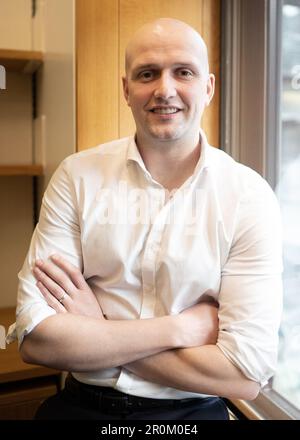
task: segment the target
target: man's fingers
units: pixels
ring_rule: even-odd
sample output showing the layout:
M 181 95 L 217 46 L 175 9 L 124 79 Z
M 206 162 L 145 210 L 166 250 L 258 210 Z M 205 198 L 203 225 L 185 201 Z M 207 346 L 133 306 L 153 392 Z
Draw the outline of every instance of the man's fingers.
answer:
M 64 293 L 67 297 L 68 296 L 65 290 L 61 288 L 59 284 L 58 284 L 51 278 L 45 273 L 37 267 L 33 267 L 33 272 L 37 280 L 37 281 L 41 282 L 48 292 L 50 294 L 56 299 L 58 300 L 64 296 Z
M 63 304 L 60 303 L 50 292 L 44 284 L 40 281 L 38 281 L 36 285 L 44 297 L 48 305 L 54 309 L 57 313 L 66 313 L 67 311 Z
M 54 289 L 55 285 L 59 286 L 66 292 L 71 295 L 74 291 L 76 287 L 68 275 L 55 264 L 51 261 L 47 261 L 37 260 L 35 264 L 34 273 L 40 277 L 38 279 L 44 283 L 52 294 Z M 50 283 L 50 280 L 54 282 L 48 285 L 44 282 Z M 45 275 L 42 279 L 42 273 Z
M 67 274 L 78 289 L 82 289 L 86 288 L 87 284 L 81 272 L 78 267 L 75 266 L 67 260 L 58 254 L 55 254 L 50 257 L 58 267 L 59 267 Z

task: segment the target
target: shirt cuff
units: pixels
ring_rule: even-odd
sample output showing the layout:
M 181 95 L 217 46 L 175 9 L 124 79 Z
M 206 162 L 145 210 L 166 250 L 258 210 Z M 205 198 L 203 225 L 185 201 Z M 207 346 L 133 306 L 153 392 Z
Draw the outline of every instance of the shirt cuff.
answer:
M 7 334 L 6 341 L 8 344 L 18 339 L 18 347 L 22 344 L 24 337 L 30 333 L 39 323 L 48 317 L 52 316 L 56 314 L 55 310 L 48 306 L 43 303 L 39 302 L 30 305 L 30 306 L 18 311 L 17 312 L 17 318 L 15 323 L 10 326 Z

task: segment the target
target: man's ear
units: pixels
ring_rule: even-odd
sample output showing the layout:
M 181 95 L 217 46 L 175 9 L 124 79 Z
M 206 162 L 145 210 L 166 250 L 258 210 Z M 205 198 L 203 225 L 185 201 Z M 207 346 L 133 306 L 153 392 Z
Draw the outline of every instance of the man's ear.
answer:
M 215 77 L 213 74 L 209 74 L 209 77 L 207 83 L 207 93 L 205 105 L 208 106 L 210 103 L 213 97 L 215 89 Z
M 123 78 L 122 76 L 123 92 L 124 96 L 128 106 L 130 106 L 129 95 L 128 85 L 128 81 L 126 76 L 124 76 Z

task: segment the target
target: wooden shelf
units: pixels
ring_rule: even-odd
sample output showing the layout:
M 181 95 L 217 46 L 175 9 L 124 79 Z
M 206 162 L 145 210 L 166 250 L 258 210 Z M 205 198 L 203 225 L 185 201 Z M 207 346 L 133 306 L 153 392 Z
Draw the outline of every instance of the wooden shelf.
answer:
M 12 71 L 24 73 L 32 73 L 36 71 L 40 67 L 43 62 L 43 53 L 36 51 L 14 50 L 4 49 L 0 49 L 0 65 L 3 65 L 7 71 Z
M 42 165 L 34 164 L 30 165 L 0 165 L 0 176 L 39 176 L 43 175 L 44 170 Z

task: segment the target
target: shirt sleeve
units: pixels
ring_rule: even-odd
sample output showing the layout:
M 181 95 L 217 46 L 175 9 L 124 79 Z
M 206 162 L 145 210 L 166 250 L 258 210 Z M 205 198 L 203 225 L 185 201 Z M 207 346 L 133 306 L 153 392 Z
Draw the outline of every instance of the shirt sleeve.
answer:
M 241 370 L 247 378 L 257 382 L 263 387 L 275 371 L 277 359 L 278 335 L 282 309 L 282 284 L 281 275 L 282 271 L 281 226 L 279 207 L 273 191 L 264 180 L 259 178 L 259 184 L 252 185 L 240 202 L 236 221 L 234 237 L 228 258 L 222 270 L 219 300 L 219 335 L 217 344 L 227 358 Z
M 16 324 L 10 327 L 7 338 L 8 344 L 18 338 L 19 345 L 22 343 L 24 336 L 31 332 L 42 320 L 56 313 L 52 308 L 48 306 L 42 295 L 36 286 L 36 280 L 32 273 L 32 269 L 36 259 L 40 259 L 47 260 L 53 253 L 59 253 L 82 270 L 82 255 L 80 237 L 80 229 L 76 207 L 76 200 L 74 188 L 68 172 L 68 159 L 66 159 L 58 168 L 54 174 L 43 197 L 39 221 L 35 229 L 31 242 L 29 250 L 22 268 L 18 275 L 19 279 L 16 319 Z

